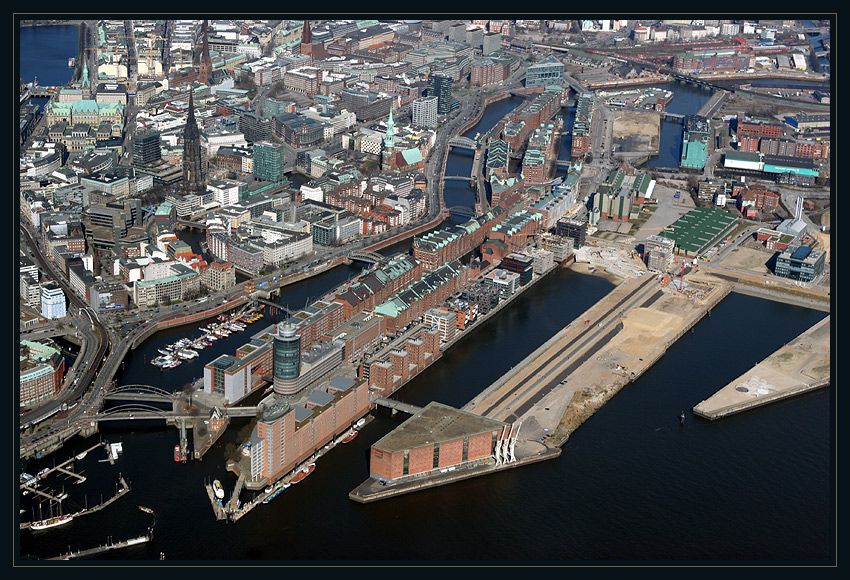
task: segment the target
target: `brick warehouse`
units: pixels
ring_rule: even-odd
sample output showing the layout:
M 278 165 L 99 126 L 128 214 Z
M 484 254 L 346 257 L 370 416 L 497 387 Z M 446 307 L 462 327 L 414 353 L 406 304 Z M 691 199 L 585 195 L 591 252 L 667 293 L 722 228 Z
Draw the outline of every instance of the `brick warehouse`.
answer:
M 370 452 L 370 477 L 383 481 L 389 481 L 416 474 L 428 474 L 435 470 L 450 469 L 463 463 L 481 461 L 493 456 L 496 443 L 508 424 L 434 402 L 431 402 L 393 431 L 372 445 Z
M 349 428 L 353 421 L 367 412 L 370 406 L 367 382 L 363 380 L 337 376 L 322 390 L 313 391 L 304 402 L 280 400 L 266 409 L 254 428 L 251 437 L 251 481 L 274 481 L 285 475 L 340 433 Z

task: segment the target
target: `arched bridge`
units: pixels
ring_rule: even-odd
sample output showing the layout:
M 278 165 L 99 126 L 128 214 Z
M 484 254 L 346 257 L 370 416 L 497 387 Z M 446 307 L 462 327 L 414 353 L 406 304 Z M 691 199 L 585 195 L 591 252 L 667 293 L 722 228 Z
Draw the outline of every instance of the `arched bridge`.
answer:
M 105 393 L 104 398 L 113 401 L 134 401 L 165 402 L 170 403 L 176 399 L 178 395 L 174 393 L 152 386 L 139 384 L 137 385 L 124 385 L 111 389 Z
M 164 410 L 148 405 L 136 403 L 130 403 L 132 404 L 120 405 L 98 413 L 93 418 L 99 422 L 113 420 L 176 420 L 174 419 L 195 420 L 196 416 L 183 413 L 176 413 L 170 410 Z M 87 421 L 93 417 L 86 417 Z
M 387 261 L 387 257 L 375 252 L 364 250 L 357 250 L 348 254 L 348 258 L 353 261 L 360 261 L 372 264 L 382 263 Z
M 139 403 L 129 403 L 131 404 L 120 405 L 98 413 L 94 416 L 87 416 L 82 419 L 88 421 L 93 419 L 97 421 L 136 420 L 194 421 L 200 417 L 197 413 L 192 414 L 161 409 L 153 406 Z M 227 407 L 220 409 L 223 415 L 232 418 L 236 417 L 249 418 L 257 417 L 258 407 Z
M 450 139 L 447 143 L 449 146 L 456 147 L 461 147 L 473 150 L 477 149 L 477 143 L 473 140 L 466 137 L 461 136 L 457 136 Z

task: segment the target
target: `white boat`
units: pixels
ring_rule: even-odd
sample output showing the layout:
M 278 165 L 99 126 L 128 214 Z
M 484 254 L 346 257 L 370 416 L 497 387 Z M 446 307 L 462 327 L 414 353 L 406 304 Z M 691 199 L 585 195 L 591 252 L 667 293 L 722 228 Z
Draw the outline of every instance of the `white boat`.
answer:
M 355 423 L 353 427 L 356 429 L 358 429 L 364 425 L 365 423 L 365 418 L 361 418 Z
M 224 490 L 219 480 L 214 480 L 213 485 L 215 495 L 217 499 L 223 499 L 225 494 L 224 495 Z
M 65 515 L 36 522 L 33 522 L 30 526 L 31 529 L 36 530 L 40 530 L 61 525 L 69 522 L 74 518 L 69 515 Z
M 77 460 L 81 460 L 85 458 L 88 452 L 84 451 L 83 452 L 75 456 L 75 457 Z
M 30 528 L 34 530 L 40 530 L 61 525 L 69 522 L 73 519 L 73 515 L 63 515 L 61 512 L 61 502 L 57 502 L 59 506 L 59 516 L 53 516 L 53 503 L 51 503 L 50 510 L 50 516 L 46 519 L 30 523 Z M 41 517 L 41 506 L 39 506 L 39 514 Z

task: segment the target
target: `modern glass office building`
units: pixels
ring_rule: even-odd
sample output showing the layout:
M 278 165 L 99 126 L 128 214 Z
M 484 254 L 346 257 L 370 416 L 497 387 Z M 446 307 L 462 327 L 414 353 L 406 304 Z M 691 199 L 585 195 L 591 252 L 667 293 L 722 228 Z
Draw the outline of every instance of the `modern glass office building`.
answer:
M 278 331 L 274 339 L 274 349 L 273 360 L 274 376 L 275 380 L 290 380 L 297 379 L 300 373 L 301 349 L 301 340 L 294 327 L 288 324 L 283 324 L 278 327 Z
M 564 64 L 554 57 L 548 57 L 540 62 L 532 65 L 527 68 L 526 75 L 526 87 L 543 87 L 563 84 L 564 76 Z

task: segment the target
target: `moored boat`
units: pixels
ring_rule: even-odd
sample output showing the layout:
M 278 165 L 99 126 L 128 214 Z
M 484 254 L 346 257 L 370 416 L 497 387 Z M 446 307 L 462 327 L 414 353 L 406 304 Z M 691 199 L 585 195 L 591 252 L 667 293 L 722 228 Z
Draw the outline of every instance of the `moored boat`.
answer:
M 298 483 L 304 479 L 308 476 L 314 471 L 316 467 L 316 463 L 311 463 L 304 467 L 294 476 L 290 482 L 292 484 Z
M 219 480 L 213 480 L 213 486 L 214 492 L 217 499 L 223 499 L 225 495 L 224 490 Z
M 181 460 L 181 452 L 180 445 L 178 444 L 174 446 L 174 461 L 176 462 L 180 462 Z
M 66 515 L 35 522 L 33 522 L 30 526 L 31 529 L 36 530 L 40 530 L 61 525 L 69 522 L 74 518 L 70 515 Z
M 268 503 L 289 487 L 290 487 L 291 483 L 283 483 L 267 497 L 263 501 L 264 504 Z
M 351 433 L 342 440 L 342 443 L 347 443 L 355 439 L 358 434 L 358 431 L 354 430 Z

